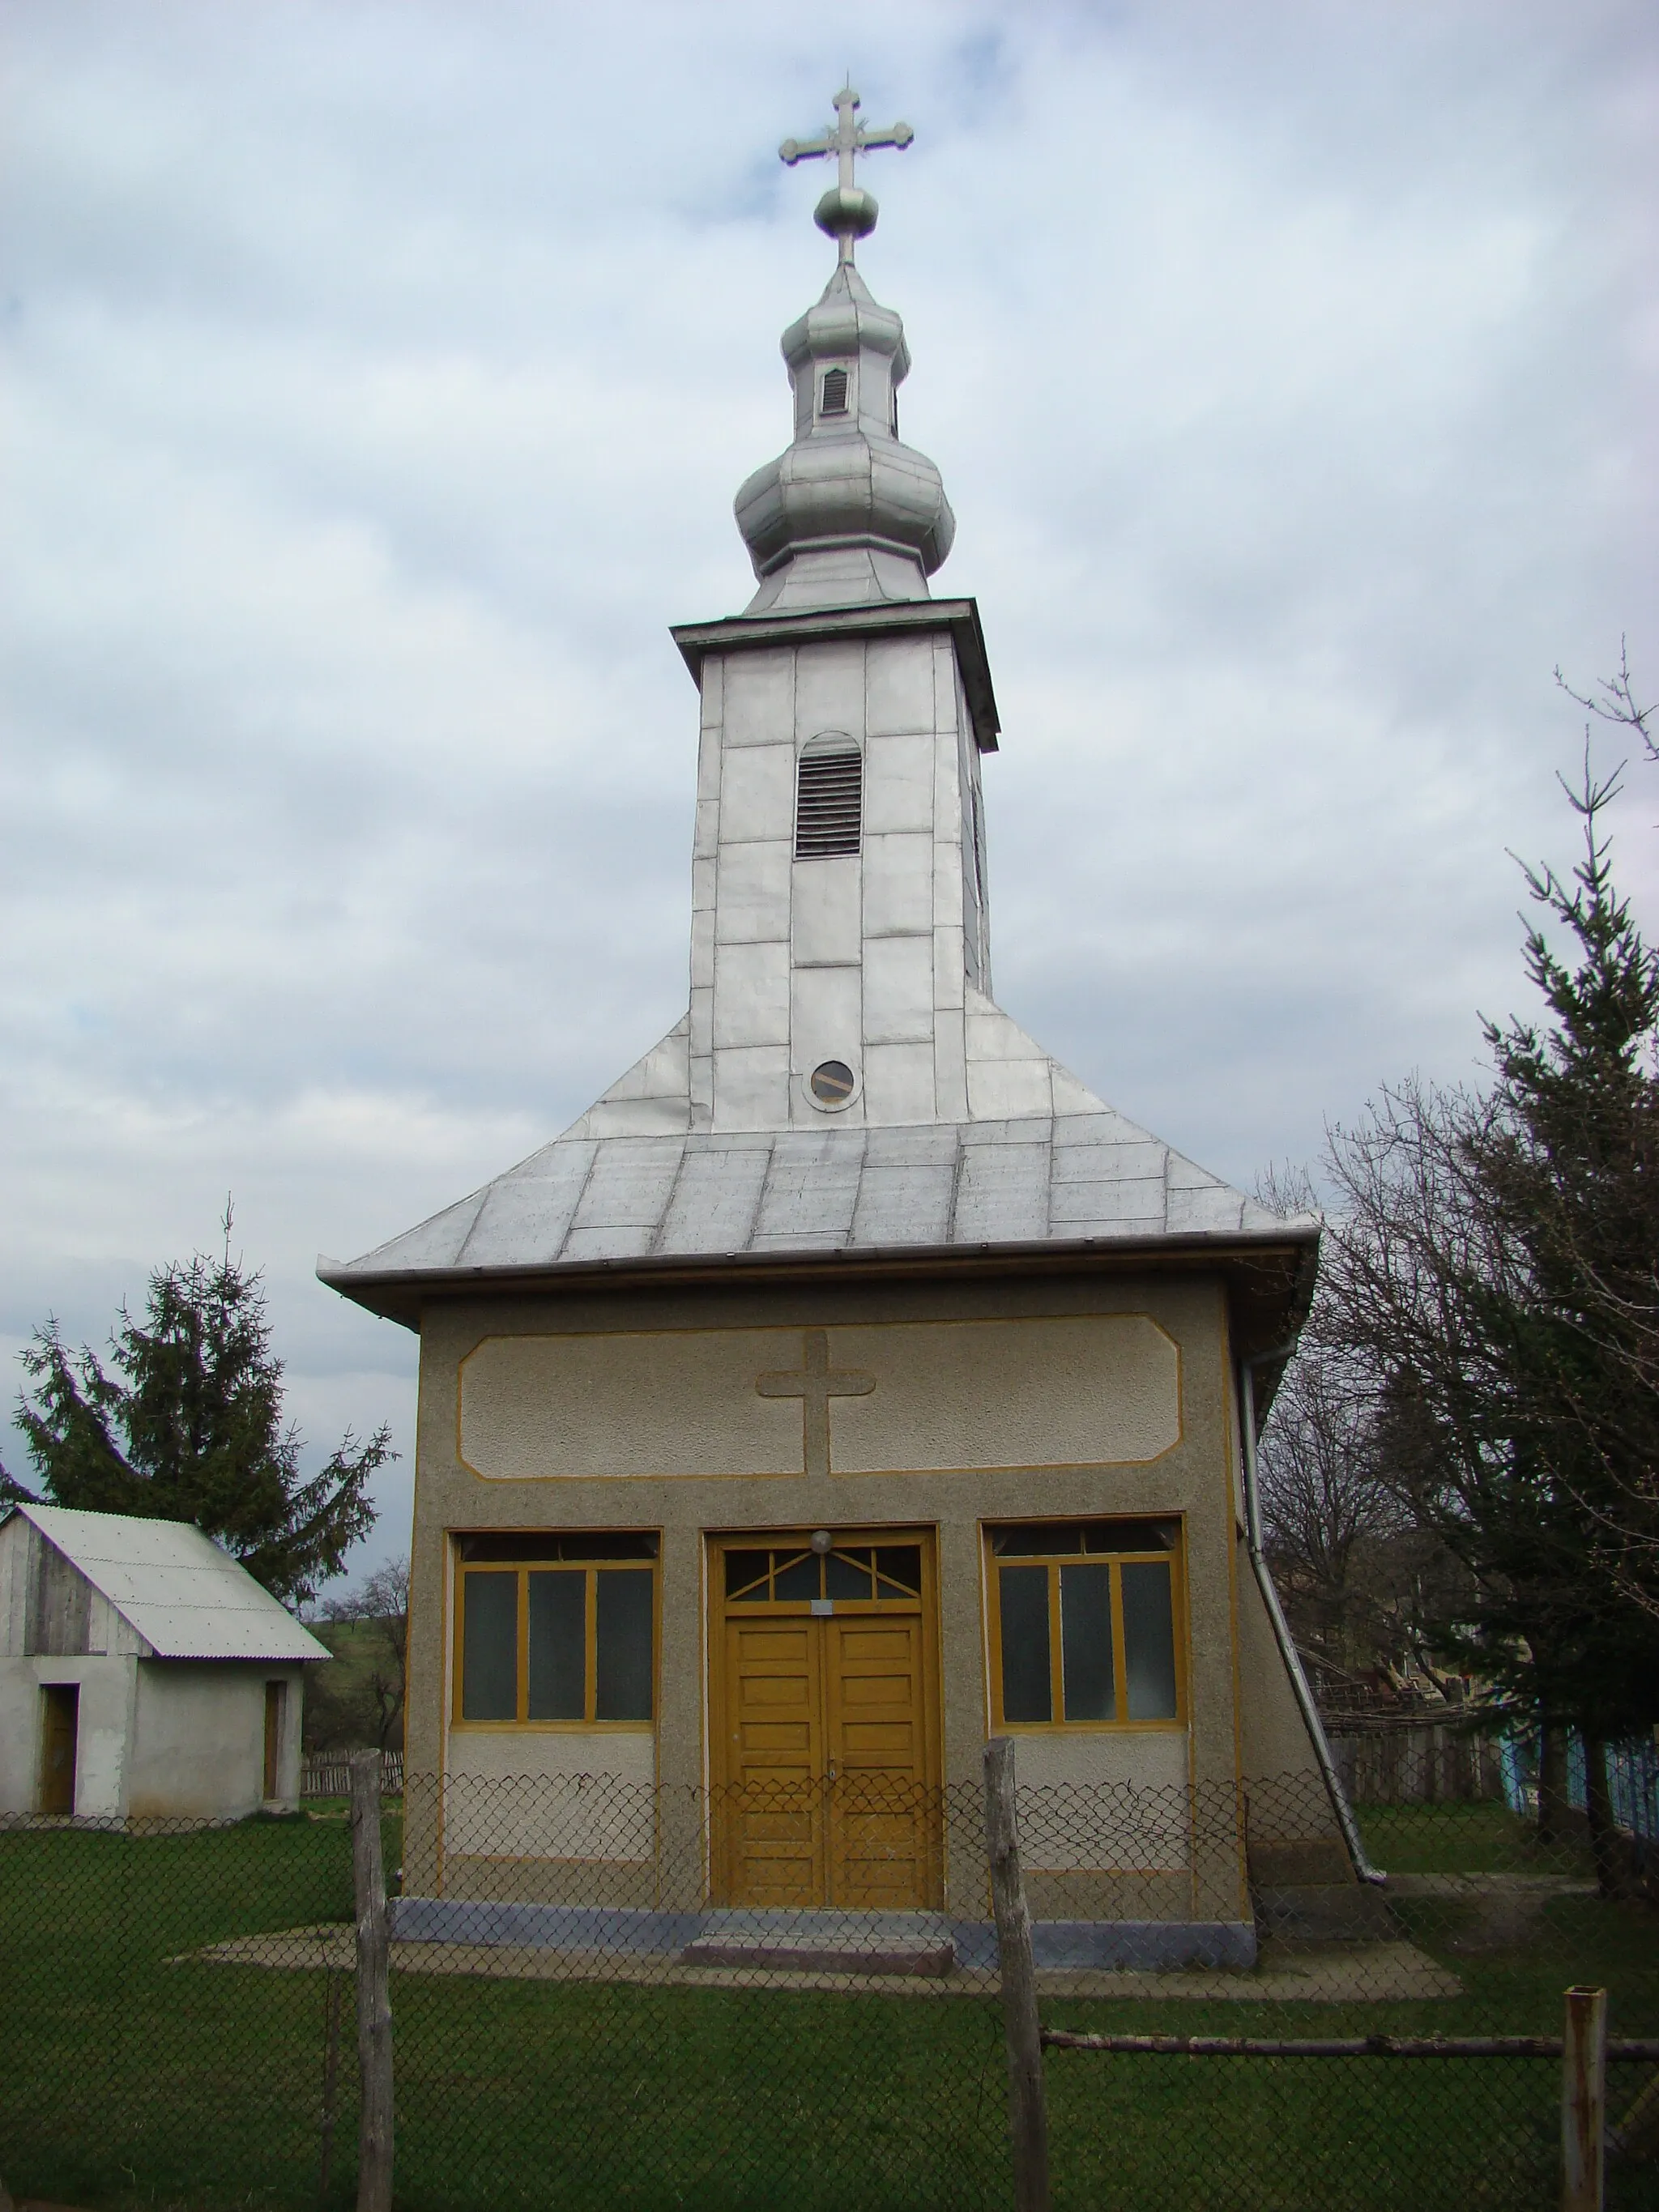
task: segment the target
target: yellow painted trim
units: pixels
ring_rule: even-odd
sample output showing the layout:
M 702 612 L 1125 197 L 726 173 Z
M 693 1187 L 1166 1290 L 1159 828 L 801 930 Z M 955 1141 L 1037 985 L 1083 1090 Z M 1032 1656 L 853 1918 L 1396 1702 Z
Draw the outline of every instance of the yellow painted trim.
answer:
M 1243 1779 L 1243 1686 L 1241 1664 L 1238 1550 L 1243 1540 L 1243 1438 L 1237 1425 L 1237 1382 L 1230 1318 L 1224 1297 L 1221 1302 L 1221 1371 L 1224 1440 L 1224 1536 L 1228 1565 L 1237 1878 L 1237 1909 L 1242 1918 L 1250 1916 L 1246 1823 L 1239 1814 Z
M 1019 1723 L 1000 1721 L 996 1732 L 1002 1735 L 1038 1736 L 1062 1733 L 1067 1735 L 1097 1735 L 1114 1737 L 1134 1735 L 1188 1735 L 1187 1724 L 1181 1722 L 1095 1722 Z
M 463 1721 L 453 1723 L 452 1733 L 468 1735 L 496 1734 L 560 1735 L 586 1735 L 596 1734 L 615 1734 L 655 1735 L 655 1722 L 601 1721 L 591 1719 L 562 1721 L 522 1720 L 490 1722 Z
M 520 1864 L 544 1867 L 597 1869 L 635 1868 L 642 1869 L 652 1863 L 645 1857 L 619 1859 L 615 1857 L 580 1856 L 562 1856 L 530 1853 L 455 1853 L 457 1859 L 468 1865 L 484 1864 Z
M 1033 1461 L 1018 1463 L 921 1468 L 896 1468 L 848 1472 L 830 1467 L 830 1480 L 845 1482 L 951 1480 L 1024 1474 L 1086 1474 L 1121 1468 L 1151 1467 L 1181 1448 L 1181 1438 L 1156 1455 L 1146 1460 L 1115 1460 L 1091 1462 L 1046 1462 Z M 564 1487 L 584 1484 L 657 1483 L 800 1482 L 807 1479 L 805 1468 L 781 1473 L 738 1469 L 715 1474 L 673 1474 L 662 1473 L 488 1477 L 463 1462 L 462 1469 L 494 1489 Z
M 1059 1525 L 1109 1526 L 1112 1521 L 1169 1519 L 1178 1522 L 1181 1535 L 1173 1552 L 1136 1550 L 1088 1553 L 1021 1555 L 1005 1559 L 992 1551 L 995 1534 L 1003 1528 L 1030 1524 L 1000 1517 L 980 1522 L 983 1560 L 991 1731 L 1012 1735 L 1084 1735 L 1189 1734 L 1191 1729 L 1189 1692 L 1189 1609 L 1187 1600 L 1185 1512 L 1176 1510 L 1132 1515 L 1048 1516 Z M 1068 1564 L 1106 1564 L 1110 1567 L 1115 1699 L 1121 1717 L 1109 1721 L 1064 1720 L 1059 1568 Z M 1171 1569 L 1172 1655 L 1176 1665 L 1177 1713 L 1168 1720 L 1137 1721 L 1127 1717 L 1127 1673 L 1123 1634 L 1121 1568 L 1124 1563 L 1167 1562 Z M 995 1579 L 998 1566 L 1044 1566 L 1048 1571 L 1051 1720 L 1045 1722 L 1009 1722 L 1003 1717 L 1000 1587 Z
M 447 1783 L 449 1736 L 453 1725 L 449 1699 L 453 1686 L 455 1652 L 459 1650 L 458 1589 L 459 1570 L 457 1548 L 447 1532 L 441 1534 L 442 1614 L 441 1619 L 443 1639 L 440 1647 L 439 1758 L 436 1786 L 437 1832 L 434 1886 L 437 1895 L 443 1897 L 447 1856 Z M 405 1816 L 407 1813 L 407 1778 L 405 1774 Z
M 456 1595 L 448 1728 L 451 1733 L 620 1733 L 658 1735 L 660 1716 L 662 1528 L 597 1529 L 542 1526 L 527 1528 L 450 1529 L 445 1532 Z M 597 1697 L 597 1575 L 605 1569 L 650 1573 L 653 1579 L 652 1717 L 643 1722 L 600 1721 L 594 1717 Z M 584 1579 L 585 1712 L 581 1720 L 532 1720 L 528 1715 L 528 1577 L 532 1571 L 580 1574 Z M 507 1721 L 468 1721 L 464 1715 L 465 1578 L 471 1573 L 508 1573 L 517 1577 L 517 1716 Z M 569 1535 L 630 1537 L 654 1534 L 659 1551 L 653 1559 L 481 1561 L 470 1565 L 460 1558 L 461 1543 L 471 1534 L 562 1537 Z
M 834 1466 L 833 1411 L 830 1416 L 830 1477 L 840 1480 L 884 1480 L 901 1475 L 915 1477 L 1079 1472 L 1155 1465 L 1186 1443 L 1185 1359 L 1182 1345 L 1156 1316 L 1139 1309 L 1091 1309 L 872 1322 L 832 1320 L 793 1323 L 733 1324 L 722 1329 L 685 1326 L 605 1330 L 492 1332 L 478 1338 L 457 1361 L 454 1407 L 455 1463 L 476 1480 L 493 1486 L 647 1481 L 698 1482 L 799 1480 L 806 1477 L 806 1468 L 762 1473 L 737 1469 L 723 1474 L 679 1474 L 650 1470 L 626 1474 L 489 1477 L 466 1459 L 461 1445 L 465 1371 L 473 1358 L 491 1342 L 560 1342 L 651 1335 L 693 1337 L 749 1334 L 801 1334 L 805 1329 L 908 1328 L 1006 1326 L 1028 1322 L 1092 1319 L 1145 1321 L 1172 1346 L 1176 1358 L 1176 1433 L 1170 1443 L 1148 1457 L 1084 1462 L 1034 1461 L 1003 1465 L 919 1469 L 899 1468 L 845 1473 Z
M 725 1600 L 723 1564 L 726 1550 L 807 1546 L 811 1528 L 748 1528 L 702 1532 L 707 1581 L 708 1712 L 709 1717 L 709 1870 L 712 1887 L 719 1896 L 731 1894 L 732 1838 L 720 1838 L 713 1816 L 720 1794 L 732 1785 L 727 1624 L 779 1619 L 794 1621 L 896 1618 L 920 1623 L 922 1788 L 938 1789 L 941 1771 L 943 1727 L 937 1526 L 906 1522 L 836 1528 L 836 1547 L 915 1540 L 922 1553 L 922 1588 L 918 1595 L 881 1601 L 836 1601 L 835 1616 L 812 1615 L 805 1601 L 746 1605 Z M 929 1895 L 943 1897 L 945 1837 L 933 1832 L 927 1838 L 925 1877 Z M 825 1742 L 830 1722 L 826 1670 L 819 1667 L 818 1685 Z M 820 1865 L 817 1877 L 827 1893 L 834 1880 L 826 1865 Z M 827 1853 L 828 1835 L 820 1839 Z

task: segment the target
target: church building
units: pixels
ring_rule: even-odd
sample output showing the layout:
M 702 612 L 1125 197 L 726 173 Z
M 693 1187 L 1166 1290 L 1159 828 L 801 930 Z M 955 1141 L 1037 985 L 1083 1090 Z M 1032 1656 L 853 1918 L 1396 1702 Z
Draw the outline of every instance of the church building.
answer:
M 955 528 L 938 469 L 900 439 L 897 394 L 911 365 L 900 316 L 874 301 L 854 261 L 877 204 L 853 179 L 854 155 L 911 136 L 863 127 L 845 90 L 833 130 L 782 155 L 839 161 L 815 218 L 838 247 L 827 289 L 783 336 L 793 437 L 737 495 L 736 516 L 758 581 L 743 612 L 673 630 L 700 703 L 688 1012 L 561 1136 L 433 1218 L 321 1279 L 421 1337 L 406 1757 L 441 1785 L 409 1804 L 406 1895 L 487 1899 L 510 1858 L 514 1895 L 561 1902 L 575 1863 L 601 1902 L 644 1907 L 659 1895 L 652 1820 L 604 1808 L 696 1804 L 702 1903 L 734 1911 L 862 1910 L 985 1919 L 983 1844 L 949 1835 L 945 1806 L 977 1785 L 987 1737 L 1010 1735 L 1034 1812 L 1024 1854 L 1037 1917 L 1163 1927 L 1163 1956 L 1252 1957 L 1250 1881 L 1354 1880 L 1352 1830 L 1251 1530 L 1246 1479 L 1255 1400 L 1307 1310 L 1320 1224 L 1273 1215 L 1123 1116 L 1036 1043 L 994 1000 L 983 779 L 1001 740 L 986 641 L 975 600 L 931 593 Z M 582 1782 L 592 1817 L 487 1833 L 468 1807 L 505 1778 Z M 1252 1798 L 1255 1776 L 1306 1785 Z

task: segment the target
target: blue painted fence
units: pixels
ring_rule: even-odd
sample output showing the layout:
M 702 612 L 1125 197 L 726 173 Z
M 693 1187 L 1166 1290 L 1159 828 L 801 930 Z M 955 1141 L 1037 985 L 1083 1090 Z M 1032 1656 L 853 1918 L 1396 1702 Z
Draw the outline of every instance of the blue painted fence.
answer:
M 1648 1845 L 1659 1842 L 1659 1750 L 1650 1738 L 1607 1746 L 1608 1783 L 1615 1821 Z M 1539 1737 L 1536 1730 L 1518 1730 L 1503 1738 L 1500 1747 L 1504 1795 L 1512 1812 L 1534 1814 L 1539 1758 Z M 1575 1735 L 1569 1744 L 1569 1791 L 1571 1804 L 1581 1811 L 1586 1805 L 1586 1769 L 1583 1741 Z

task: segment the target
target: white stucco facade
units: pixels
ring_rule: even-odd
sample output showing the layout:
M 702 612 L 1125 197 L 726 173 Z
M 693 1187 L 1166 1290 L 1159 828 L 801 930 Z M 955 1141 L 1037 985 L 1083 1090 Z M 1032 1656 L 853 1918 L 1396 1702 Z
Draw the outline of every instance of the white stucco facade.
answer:
M 0 1816 L 46 1812 L 46 1758 L 53 1692 L 75 1693 L 70 1812 L 80 1819 L 238 1818 L 266 1805 L 288 1808 L 298 1804 L 305 1668 L 327 1651 L 200 1531 L 172 1523 L 27 1505 L 0 1521 Z

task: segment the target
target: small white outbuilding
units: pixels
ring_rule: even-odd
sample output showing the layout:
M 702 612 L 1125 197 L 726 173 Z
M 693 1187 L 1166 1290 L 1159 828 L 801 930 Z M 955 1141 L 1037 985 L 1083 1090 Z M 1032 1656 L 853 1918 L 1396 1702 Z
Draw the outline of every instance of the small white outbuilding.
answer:
M 331 1655 L 235 1560 L 194 1526 L 172 1521 L 83 1511 L 26 1503 L 0 1514 L 0 1813 L 122 1819 L 240 1817 L 263 1807 L 290 1808 L 298 1804 L 304 1668 Z

